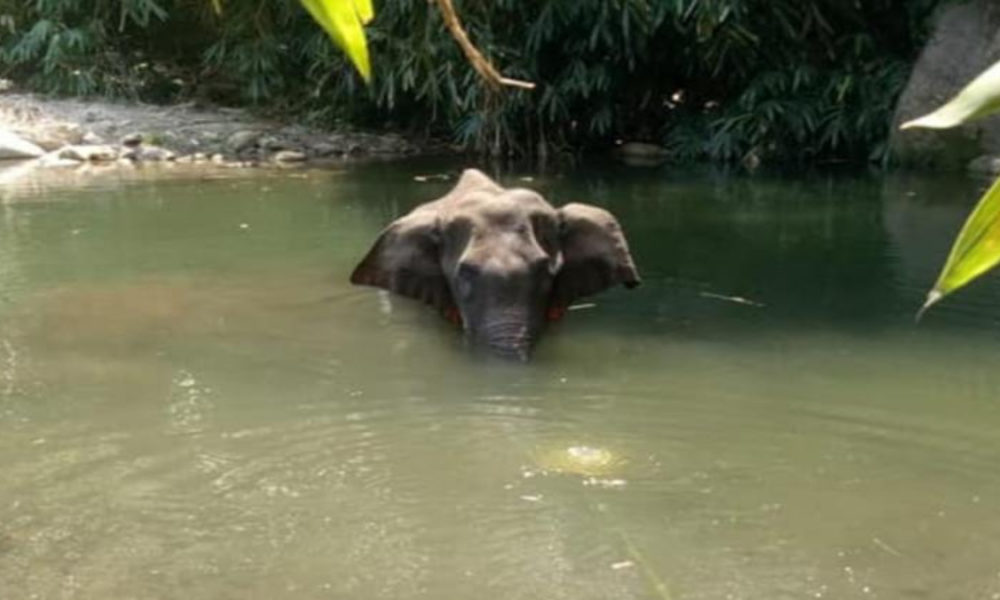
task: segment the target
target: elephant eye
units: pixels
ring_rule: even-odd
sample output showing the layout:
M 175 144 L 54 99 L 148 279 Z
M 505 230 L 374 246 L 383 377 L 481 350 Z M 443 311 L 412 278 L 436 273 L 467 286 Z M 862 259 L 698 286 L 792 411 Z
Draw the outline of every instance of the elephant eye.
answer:
M 555 224 L 550 220 L 540 215 L 533 218 L 533 227 L 536 238 L 541 246 L 550 252 L 555 246 L 557 234 Z
M 455 291 L 459 298 L 469 298 L 472 294 L 474 283 L 481 271 L 479 267 L 470 263 L 460 263 L 457 269 L 456 276 L 456 282 Z
M 479 276 L 481 270 L 479 266 L 468 262 L 464 262 L 459 264 L 456 275 L 459 280 L 468 281 L 475 279 Z
M 540 273 L 550 270 L 551 260 L 548 255 L 541 255 L 536 257 L 531 258 L 528 262 L 529 269 L 534 273 Z
M 472 226 L 472 220 L 465 216 L 455 216 L 448 221 L 446 225 L 446 229 L 453 232 L 468 231 Z

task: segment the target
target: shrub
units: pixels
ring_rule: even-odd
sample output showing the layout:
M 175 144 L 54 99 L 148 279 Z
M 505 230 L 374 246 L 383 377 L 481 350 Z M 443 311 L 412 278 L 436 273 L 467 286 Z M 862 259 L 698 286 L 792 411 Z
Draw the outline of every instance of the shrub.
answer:
M 507 76 L 538 82 L 537 90 L 493 93 L 484 88 L 426 0 L 376 0 L 377 17 L 368 31 L 374 64 L 373 84 L 366 87 L 295 0 L 226 0 L 221 18 L 213 13 L 207 0 L 38 0 L 7 11 L 14 26 L 1 54 L 12 75 L 45 92 L 101 94 L 166 101 L 195 96 L 255 105 L 319 122 L 382 126 L 454 137 L 471 149 L 522 155 L 608 146 L 623 138 L 663 143 L 680 158 L 738 160 L 751 155 L 764 160 L 882 160 L 893 106 L 924 35 L 925 22 L 939 0 L 872 0 L 861 3 L 826 0 L 470 0 L 455 3 L 473 40 Z

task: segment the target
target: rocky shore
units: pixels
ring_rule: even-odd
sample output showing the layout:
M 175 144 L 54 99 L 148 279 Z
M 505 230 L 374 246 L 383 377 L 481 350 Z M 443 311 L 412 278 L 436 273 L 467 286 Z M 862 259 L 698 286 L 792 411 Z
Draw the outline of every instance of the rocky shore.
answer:
M 97 163 L 125 163 L 160 162 L 203 163 L 235 167 L 339 160 L 369 157 L 398 157 L 447 150 L 440 145 L 419 144 L 396 134 L 376 134 L 360 132 L 333 132 L 260 118 L 240 109 L 197 107 L 191 104 L 159 106 L 98 100 L 54 99 L 27 94 L 1 93 L 0 98 L 0 160 L 28 160 L 38 167 L 74 167 Z

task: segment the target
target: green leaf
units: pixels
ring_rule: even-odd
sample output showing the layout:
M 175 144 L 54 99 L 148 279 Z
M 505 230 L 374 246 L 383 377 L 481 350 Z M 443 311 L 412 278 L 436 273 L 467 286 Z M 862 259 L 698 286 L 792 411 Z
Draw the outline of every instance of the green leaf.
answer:
M 300 0 L 301 3 L 312 16 L 323 28 L 331 38 L 348 56 L 365 81 L 370 81 L 370 64 L 365 34 L 362 26 L 370 21 L 374 16 L 372 0 Z
M 933 112 L 929 114 L 902 124 L 901 129 L 919 127 L 939 129 L 948 128 L 963 124 L 981 117 L 1000 111 L 1000 62 L 997 62 L 970 83 L 950 101 Z
M 919 319 L 926 310 L 946 295 L 958 289 L 1000 263 L 1000 179 L 997 179 L 981 199 L 961 230 L 938 280 L 917 317 Z

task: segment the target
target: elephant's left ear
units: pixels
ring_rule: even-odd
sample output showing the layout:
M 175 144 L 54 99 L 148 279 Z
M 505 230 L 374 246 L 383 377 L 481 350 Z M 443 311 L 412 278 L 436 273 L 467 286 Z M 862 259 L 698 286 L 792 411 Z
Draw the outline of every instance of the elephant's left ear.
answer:
M 620 225 L 612 214 L 600 208 L 583 204 L 573 203 L 559 208 L 560 222 L 560 236 L 563 264 L 555 279 L 550 306 L 558 310 L 566 308 L 578 298 L 596 293 L 618 284 L 631 288 L 638 286 L 641 282 Z

